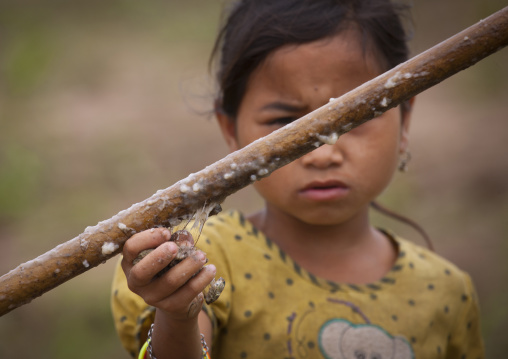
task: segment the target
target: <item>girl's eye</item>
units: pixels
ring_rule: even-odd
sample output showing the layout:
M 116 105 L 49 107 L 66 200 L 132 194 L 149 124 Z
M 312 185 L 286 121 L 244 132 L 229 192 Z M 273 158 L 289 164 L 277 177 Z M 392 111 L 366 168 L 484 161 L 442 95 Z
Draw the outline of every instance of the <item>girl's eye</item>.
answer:
M 296 118 L 294 117 L 281 117 L 272 120 L 268 122 L 269 125 L 273 125 L 282 127 L 296 120 Z

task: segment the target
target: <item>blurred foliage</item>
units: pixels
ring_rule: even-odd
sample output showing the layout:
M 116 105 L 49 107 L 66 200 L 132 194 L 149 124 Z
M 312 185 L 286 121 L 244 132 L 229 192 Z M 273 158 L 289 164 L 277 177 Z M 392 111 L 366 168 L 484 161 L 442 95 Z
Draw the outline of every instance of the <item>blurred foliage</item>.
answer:
M 227 150 L 214 123 L 201 114 L 212 108 L 213 88 L 207 74 L 208 58 L 217 29 L 223 1 L 115 0 L 111 1 L 1 0 L 0 5 L 0 272 L 4 273 L 82 232 L 85 227 L 107 218 L 225 155 Z M 417 97 L 413 124 L 412 147 L 414 158 L 409 174 L 397 177 L 381 201 L 421 223 L 431 235 L 439 252 L 469 272 L 475 280 L 482 304 L 484 332 L 490 358 L 502 358 L 508 347 L 503 335 L 508 328 L 507 295 L 508 267 L 506 263 L 508 227 L 505 220 L 508 214 L 508 159 L 503 150 L 508 139 L 508 127 L 506 123 L 508 84 L 507 49 Z M 109 289 L 114 264 L 113 260 L 51 291 L 33 302 L 0 318 L 0 358 L 128 358 L 117 339 L 109 309 Z M 413 3 L 415 31 L 412 47 L 414 54 L 422 51 L 504 6 L 504 0 L 429 0 Z M 262 203 L 250 188 L 231 197 L 225 204 L 249 212 Z M 375 221 L 423 244 L 416 232 L 373 213 Z
M 22 216 L 36 200 L 39 189 L 39 183 L 41 175 L 41 164 L 36 154 L 25 148 L 18 147 L 15 143 L 9 147 L 5 146 L 0 154 L 0 168 L 2 168 L 0 175 L 0 218 L 11 218 L 17 216 Z
M 29 26 L 25 31 L 17 33 L 18 37 L 9 44 L 13 47 L 5 49 L 6 55 L 4 67 L 5 75 L 5 84 L 8 91 L 14 94 L 19 93 L 25 93 L 33 89 L 33 88 L 45 73 L 48 65 L 51 61 L 51 52 L 47 37 L 35 27 Z

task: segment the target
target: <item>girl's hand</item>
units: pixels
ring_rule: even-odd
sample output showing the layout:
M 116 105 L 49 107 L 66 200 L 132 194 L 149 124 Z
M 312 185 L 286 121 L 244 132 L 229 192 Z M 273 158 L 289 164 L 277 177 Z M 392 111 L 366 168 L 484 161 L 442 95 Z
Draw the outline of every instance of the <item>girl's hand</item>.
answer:
M 200 311 L 203 303 L 203 296 L 202 292 L 215 276 L 216 270 L 214 265 L 204 266 L 207 260 L 205 254 L 198 250 L 193 250 L 189 256 L 160 276 L 156 275 L 163 269 L 175 258 L 178 252 L 178 247 L 175 242 L 169 241 L 171 234 L 169 230 L 164 228 L 157 228 L 138 233 L 125 242 L 123 252 L 122 267 L 127 279 L 129 289 L 143 298 L 146 303 L 161 310 L 174 320 L 184 320 L 196 318 Z M 156 248 L 134 265 L 133 262 L 143 250 Z M 193 242 L 188 245 L 193 246 Z

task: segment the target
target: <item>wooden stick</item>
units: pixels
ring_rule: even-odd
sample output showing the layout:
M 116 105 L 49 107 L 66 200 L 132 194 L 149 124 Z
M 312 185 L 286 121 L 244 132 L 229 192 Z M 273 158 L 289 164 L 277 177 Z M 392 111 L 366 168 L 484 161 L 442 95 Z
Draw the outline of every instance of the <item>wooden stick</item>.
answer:
M 106 261 L 120 252 L 126 240 L 135 233 L 157 226 L 171 226 L 181 220 L 188 219 L 196 212 L 208 212 L 215 204 L 220 203 L 229 195 L 278 169 L 321 145 L 334 143 L 340 135 L 375 117 L 499 50 L 508 44 L 508 6 L 498 12 L 421 54 L 303 117 L 194 174 L 119 213 L 111 218 L 86 229 L 84 233 L 36 258 L 19 266 L 0 278 L 0 316 L 26 303 L 70 279 Z

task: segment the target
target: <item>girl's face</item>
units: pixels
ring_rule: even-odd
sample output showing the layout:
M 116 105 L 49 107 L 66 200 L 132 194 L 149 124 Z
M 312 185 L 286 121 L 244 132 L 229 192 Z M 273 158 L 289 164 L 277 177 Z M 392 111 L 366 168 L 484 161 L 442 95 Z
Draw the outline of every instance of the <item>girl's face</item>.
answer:
M 311 225 L 336 225 L 349 220 L 356 216 L 367 214 L 369 203 L 379 195 L 388 184 L 397 166 L 400 153 L 406 149 L 409 118 L 401 118 L 401 109 L 395 108 L 341 136 L 335 145 L 324 145 L 299 159 L 277 170 L 268 177 L 253 184 L 266 202 L 267 215 L 285 215 Z M 301 45 L 289 45 L 276 50 L 255 70 L 251 76 L 235 122 L 226 116 L 218 114 L 219 123 L 231 151 L 237 150 L 327 103 L 329 99 L 339 97 L 383 72 L 372 54 L 363 52 L 357 33 L 351 30 L 327 39 Z

